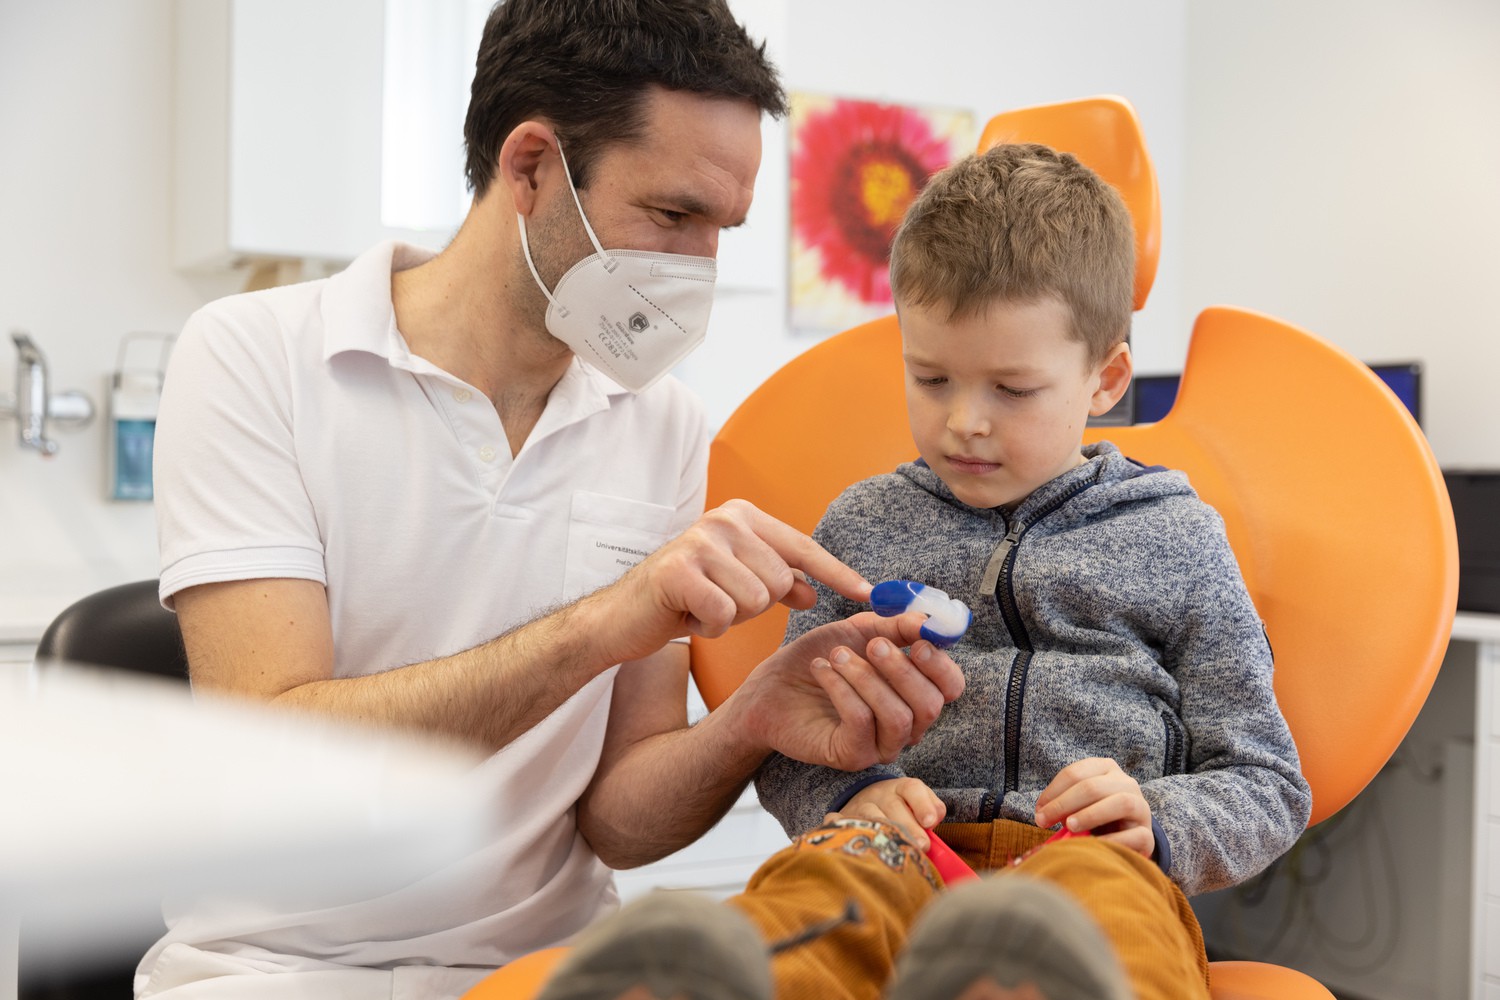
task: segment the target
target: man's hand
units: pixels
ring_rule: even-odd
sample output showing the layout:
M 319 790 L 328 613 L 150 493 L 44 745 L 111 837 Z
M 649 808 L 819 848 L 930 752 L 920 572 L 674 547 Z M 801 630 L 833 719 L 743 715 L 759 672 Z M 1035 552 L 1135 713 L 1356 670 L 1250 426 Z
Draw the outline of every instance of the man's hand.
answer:
M 597 625 L 606 663 L 624 662 L 649 655 L 669 640 L 690 634 L 712 637 L 723 634 L 730 626 L 757 616 L 777 602 L 802 610 L 815 604 L 815 593 L 804 577 L 811 576 L 853 601 L 867 601 L 872 586 L 806 536 L 742 500 L 732 500 L 708 512 L 613 584 L 583 601 Z
M 1087 758 L 1076 762 L 1061 770 L 1039 796 L 1035 817 L 1037 826 L 1045 828 L 1064 821 L 1067 829 L 1074 832 L 1090 831 L 1096 836 L 1116 842 L 1148 858 L 1152 857 L 1155 847 L 1150 806 L 1143 796 L 1138 783 L 1111 758 Z
M 888 619 L 866 612 L 809 631 L 759 664 L 720 711 L 739 719 L 742 736 L 802 762 L 853 771 L 895 759 L 903 748 L 917 743 L 947 703 L 963 693 L 963 674 L 946 654 L 918 636 L 926 616 L 914 613 Z M 910 656 L 901 650 L 910 645 Z
M 919 849 L 925 851 L 931 845 L 926 831 L 936 826 L 946 814 L 946 805 L 926 784 L 915 778 L 903 777 L 874 783 L 862 789 L 851 798 L 838 813 L 829 813 L 828 820 L 844 817 L 887 822 L 900 828 L 904 836 Z

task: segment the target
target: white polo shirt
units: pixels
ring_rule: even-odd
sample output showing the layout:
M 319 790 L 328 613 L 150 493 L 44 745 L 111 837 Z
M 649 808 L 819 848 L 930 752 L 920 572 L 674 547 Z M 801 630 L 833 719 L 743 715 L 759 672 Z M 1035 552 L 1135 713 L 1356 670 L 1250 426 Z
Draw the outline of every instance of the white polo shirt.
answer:
M 273 577 L 311 579 L 327 586 L 338 677 L 359 676 L 459 652 L 610 581 L 692 521 L 703 507 L 708 430 L 698 400 L 672 378 L 635 397 L 576 360 L 552 392 L 541 418 L 514 460 L 494 405 L 473 387 L 410 353 L 394 322 L 390 274 L 428 259 L 429 251 L 383 243 L 330 279 L 222 299 L 192 316 L 174 350 L 157 427 L 155 474 L 164 602 L 180 589 L 210 582 Z M 293 914 L 219 905 L 169 913 L 169 935 L 147 955 L 140 972 L 150 974 L 164 948 L 176 942 L 285 970 L 400 966 L 495 966 L 571 935 L 616 901 L 611 877 L 577 833 L 573 808 L 599 760 L 615 670 L 610 670 L 485 764 L 500 823 L 496 842 L 467 864 L 382 898 Z

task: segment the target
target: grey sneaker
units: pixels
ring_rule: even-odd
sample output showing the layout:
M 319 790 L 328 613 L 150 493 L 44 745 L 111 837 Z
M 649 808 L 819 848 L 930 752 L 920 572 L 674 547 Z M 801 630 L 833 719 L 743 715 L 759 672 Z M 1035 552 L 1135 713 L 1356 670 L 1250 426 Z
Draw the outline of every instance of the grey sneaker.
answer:
M 755 926 L 739 911 L 701 895 L 674 891 L 661 891 L 639 898 L 585 931 L 536 1000 L 615 1000 L 636 987 L 644 986 L 652 996 L 665 1000 L 772 1000 L 773 988 L 766 946 Z
M 1031 986 L 1016 996 L 1039 996 L 1049 1000 L 1131 1000 L 1132 991 L 1107 939 L 1087 912 L 1062 890 L 1046 882 L 1014 873 L 965 883 L 943 893 L 918 918 L 886 995 L 887 1000 L 956 1000 L 977 980 L 987 976 L 1006 989 Z

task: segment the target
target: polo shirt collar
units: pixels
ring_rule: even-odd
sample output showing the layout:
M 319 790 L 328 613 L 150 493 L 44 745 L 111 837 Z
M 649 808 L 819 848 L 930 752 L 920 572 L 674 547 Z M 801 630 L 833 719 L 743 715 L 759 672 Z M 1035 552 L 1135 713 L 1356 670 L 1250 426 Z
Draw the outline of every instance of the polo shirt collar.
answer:
M 344 351 L 363 351 L 385 358 L 394 363 L 401 359 L 410 360 L 409 352 L 396 329 L 391 293 L 392 273 L 419 265 L 437 255 L 432 250 L 392 241 L 378 244 L 359 256 L 343 271 L 329 278 L 321 303 L 324 329 L 323 359 L 327 361 Z
M 454 379 L 452 375 L 413 355 L 397 329 L 391 297 L 391 274 L 424 263 L 437 255 L 433 250 L 393 241 L 381 243 L 362 254 L 343 271 L 329 278 L 322 300 L 324 327 L 323 357 L 325 362 L 346 351 L 363 351 L 386 359 L 395 368 Z M 629 391 L 575 356 L 564 374 L 550 394 L 547 409 L 536 431 L 542 431 L 555 417 L 564 425 L 610 407 L 612 398 L 629 395 Z

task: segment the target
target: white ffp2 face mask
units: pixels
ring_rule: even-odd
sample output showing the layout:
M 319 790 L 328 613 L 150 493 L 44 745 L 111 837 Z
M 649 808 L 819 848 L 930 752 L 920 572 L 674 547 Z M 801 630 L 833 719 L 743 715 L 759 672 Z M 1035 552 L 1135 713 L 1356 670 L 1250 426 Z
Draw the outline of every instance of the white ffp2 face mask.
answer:
M 594 252 L 571 267 L 549 292 L 531 259 L 524 216 L 518 215 L 523 252 L 534 279 L 550 302 L 544 319 L 548 332 L 567 345 L 577 356 L 635 394 L 649 388 L 703 341 L 711 309 L 717 264 L 713 258 L 640 250 L 603 250 L 588 221 L 563 159 L 563 169 Z

